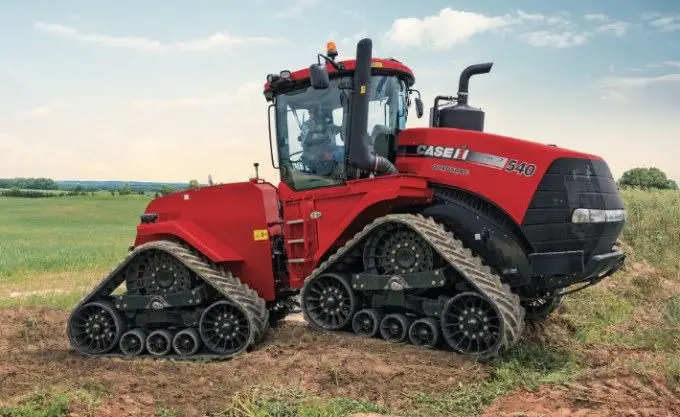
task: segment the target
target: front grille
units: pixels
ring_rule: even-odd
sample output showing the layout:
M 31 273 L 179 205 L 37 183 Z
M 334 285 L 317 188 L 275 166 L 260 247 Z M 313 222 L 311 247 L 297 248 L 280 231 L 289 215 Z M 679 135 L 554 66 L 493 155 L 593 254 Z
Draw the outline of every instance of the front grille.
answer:
M 573 224 L 570 219 L 575 208 L 608 209 L 623 209 L 624 205 L 609 167 L 604 161 L 573 158 L 562 158 L 553 162 L 538 186 L 527 211 L 522 226 L 523 232 L 535 252 L 555 252 L 583 250 L 586 262 L 593 255 L 608 252 L 618 237 L 623 227 L 623 223 Z

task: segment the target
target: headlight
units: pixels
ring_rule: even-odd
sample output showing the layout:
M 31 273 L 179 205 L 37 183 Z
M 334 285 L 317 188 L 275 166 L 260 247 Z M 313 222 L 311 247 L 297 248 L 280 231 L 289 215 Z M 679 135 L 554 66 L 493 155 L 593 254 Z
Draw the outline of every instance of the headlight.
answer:
M 590 209 L 581 208 L 574 210 L 572 216 L 572 223 L 593 223 L 616 222 L 620 222 L 626 220 L 626 215 L 625 210 L 621 209 L 610 210 Z

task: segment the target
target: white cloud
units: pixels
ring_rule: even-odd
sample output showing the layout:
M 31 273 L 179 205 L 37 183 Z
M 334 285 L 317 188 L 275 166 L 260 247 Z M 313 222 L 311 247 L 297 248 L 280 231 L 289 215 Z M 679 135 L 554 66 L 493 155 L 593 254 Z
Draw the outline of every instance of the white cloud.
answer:
M 437 50 L 442 50 L 466 41 L 474 35 L 486 32 L 508 25 L 510 21 L 505 17 L 499 16 L 487 16 L 477 13 L 454 10 L 449 7 L 441 10 L 438 15 L 428 16 L 422 19 L 416 18 L 401 18 L 395 20 L 386 35 L 388 40 L 399 45 L 406 46 L 422 47 Z
M 614 22 L 608 23 L 598 27 L 595 31 L 598 33 L 609 33 L 614 35 L 620 37 L 624 35 L 628 32 L 631 27 L 630 23 L 622 21 L 616 21 Z
M 300 16 L 303 12 L 316 6 L 320 2 L 317 0 L 294 0 L 289 2 L 280 10 L 275 14 L 276 17 L 285 19 L 292 18 Z
M 145 38 L 135 37 L 119 37 L 101 34 L 88 34 L 82 33 L 71 27 L 58 24 L 50 24 L 39 22 L 34 24 L 34 28 L 46 32 L 68 39 L 111 47 L 132 49 L 148 51 L 157 51 L 164 49 L 164 45 L 158 41 Z
M 634 94 L 640 90 L 644 90 L 656 86 L 680 85 L 680 73 L 675 73 L 652 77 L 605 77 L 600 80 L 600 87 L 603 93 L 601 99 L 616 102 L 631 102 Z
M 587 14 L 584 16 L 586 20 L 594 21 L 598 21 L 605 22 L 610 20 L 609 17 L 601 13 L 597 13 L 593 14 Z
M 521 10 L 518 10 L 517 13 L 518 17 L 522 20 L 533 21 L 541 22 L 546 20 L 546 16 L 545 16 L 541 14 L 533 14 L 525 12 Z
M 256 98 L 260 99 L 264 82 L 253 81 L 244 84 L 231 91 L 209 96 L 203 96 L 183 97 L 160 99 L 149 99 L 137 100 L 133 102 L 133 106 L 137 109 L 143 111 L 153 111 L 174 110 L 201 107 L 223 106 L 240 103 L 243 99 Z
M 177 49 L 193 51 L 204 51 L 212 49 L 225 48 L 248 45 L 270 45 L 282 43 L 283 39 L 268 37 L 242 37 L 231 35 L 227 33 L 218 32 L 208 37 L 196 40 L 180 42 L 176 44 Z
M 680 68 L 680 61 L 663 61 L 660 63 L 664 66 L 666 66 Z
M 439 50 L 446 49 L 465 41 L 477 34 L 494 31 L 500 28 L 506 33 L 511 33 L 520 41 L 535 47 L 543 47 L 564 48 L 584 45 L 594 36 L 607 34 L 620 37 L 626 34 L 633 27 L 630 23 L 613 19 L 601 13 L 584 15 L 587 22 L 597 22 L 601 26 L 584 28 L 570 19 L 568 14 L 558 13 L 548 15 L 520 10 L 500 16 L 491 16 L 445 8 L 439 14 L 422 18 L 403 18 L 395 20 L 386 35 L 389 41 L 400 45 Z
M 585 44 L 589 38 L 586 33 L 563 32 L 551 32 L 544 30 L 542 31 L 529 32 L 520 35 L 520 39 L 530 45 L 536 47 L 544 47 L 565 48 L 577 46 Z
M 650 11 L 652 12 L 646 12 L 641 15 L 641 18 L 644 20 L 651 20 L 662 16 L 662 14 L 658 12 Z
M 662 15 L 658 16 L 649 22 L 650 25 L 658 29 L 663 32 L 670 32 L 680 30 L 680 15 Z
M 53 106 L 49 105 L 42 105 L 33 108 L 27 111 L 24 115 L 30 117 L 41 117 L 49 115 L 52 111 L 53 110 Z
M 241 37 L 219 32 L 205 38 L 171 43 L 163 43 L 157 40 L 140 37 L 118 36 L 90 33 L 83 33 L 74 28 L 58 24 L 51 24 L 39 22 L 34 24 L 34 28 L 66 39 L 108 47 L 157 52 L 171 50 L 202 51 L 213 49 L 226 49 L 238 46 L 251 45 L 276 44 L 285 42 L 282 38 L 260 37 Z

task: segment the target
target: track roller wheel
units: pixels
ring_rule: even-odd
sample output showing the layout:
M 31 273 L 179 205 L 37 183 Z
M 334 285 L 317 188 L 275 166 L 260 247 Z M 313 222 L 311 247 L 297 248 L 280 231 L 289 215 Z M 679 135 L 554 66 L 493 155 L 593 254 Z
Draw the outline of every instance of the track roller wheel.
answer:
M 148 352 L 152 355 L 157 356 L 163 356 L 167 354 L 171 351 L 172 347 L 172 334 L 168 330 L 164 329 L 160 329 L 152 332 L 147 336 L 146 343 L 146 348 Z
M 103 301 L 95 301 L 86 304 L 74 311 L 69 320 L 67 331 L 72 346 L 81 353 L 89 355 L 107 353 L 117 345 L 123 330 L 123 319 L 110 303 Z
M 405 342 L 408 338 L 408 333 L 412 320 L 401 313 L 393 313 L 385 316 L 380 323 L 380 333 L 382 338 L 390 342 L 398 343 Z
M 207 348 L 216 353 L 224 355 L 234 355 L 243 351 L 250 345 L 254 336 L 252 329 L 252 324 L 247 313 L 237 305 L 229 301 L 218 301 L 209 306 L 203 313 L 200 319 L 199 326 L 199 333 L 202 340 Z
M 411 343 L 416 346 L 421 346 L 429 348 L 434 348 L 438 345 L 440 338 L 440 321 L 431 317 L 423 318 L 417 320 L 412 323 L 409 329 L 408 336 Z
M 127 356 L 135 356 L 139 355 L 143 352 L 145 348 L 146 336 L 145 332 L 141 329 L 137 328 L 126 332 L 120 337 L 119 347 L 122 353 Z
M 496 307 L 483 296 L 474 292 L 464 292 L 450 299 L 445 305 L 441 315 L 441 321 L 442 333 L 445 340 L 457 353 L 478 357 L 484 357 L 496 354 L 501 346 L 504 323 Z
M 301 295 L 301 302 L 304 318 L 314 328 L 318 330 L 337 330 L 346 326 L 351 322 L 357 306 L 356 296 L 347 281 L 339 275 L 330 273 L 319 275 L 306 282 Z
M 172 343 L 173 350 L 180 356 L 190 356 L 196 353 L 200 347 L 200 338 L 198 332 L 193 328 L 187 328 L 175 334 Z
M 380 323 L 384 315 L 380 310 L 371 308 L 358 311 L 354 316 L 352 322 L 352 328 L 355 334 L 364 337 L 373 337 L 378 334 Z

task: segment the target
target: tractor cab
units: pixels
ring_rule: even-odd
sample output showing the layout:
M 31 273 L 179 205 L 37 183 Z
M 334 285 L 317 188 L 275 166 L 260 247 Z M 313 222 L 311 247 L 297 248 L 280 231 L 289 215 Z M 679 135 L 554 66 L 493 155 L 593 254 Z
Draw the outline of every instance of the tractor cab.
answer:
M 351 156 L 361 152 L 361 159 L 376 157 L 393 164 L 396 156 L 396 135 L 405 128 L 414 78 L 410 69 L 394 59 L 374 59 L 370 57 L 370 44 L 368 57 L 336 62 L 337 51 L 333 42 L 329 42 L 326 55 L 318 54 L 318 62 L 305 69 L 293 72 L 283 71 L 277 75 L 269 74 L 264 93 L 267 100 L 271 102 L 269 110 L 270 123 L 274 111 L 276 148 L 278 157 L 278 167 L 275 163 L 272 149 L 272 164 L 281 172 L 281 180 L 294 190 L 303 190 L 340 184 L 348 179 L 359 178 L 374 170 Z M 363 60 L 368 66 L 368 79 L 357 81 Z M 422 105 L 418 96 L 416 105 L 422 117 Z M 270 147 L 272 147 L 272 129 L 270 124 Z

